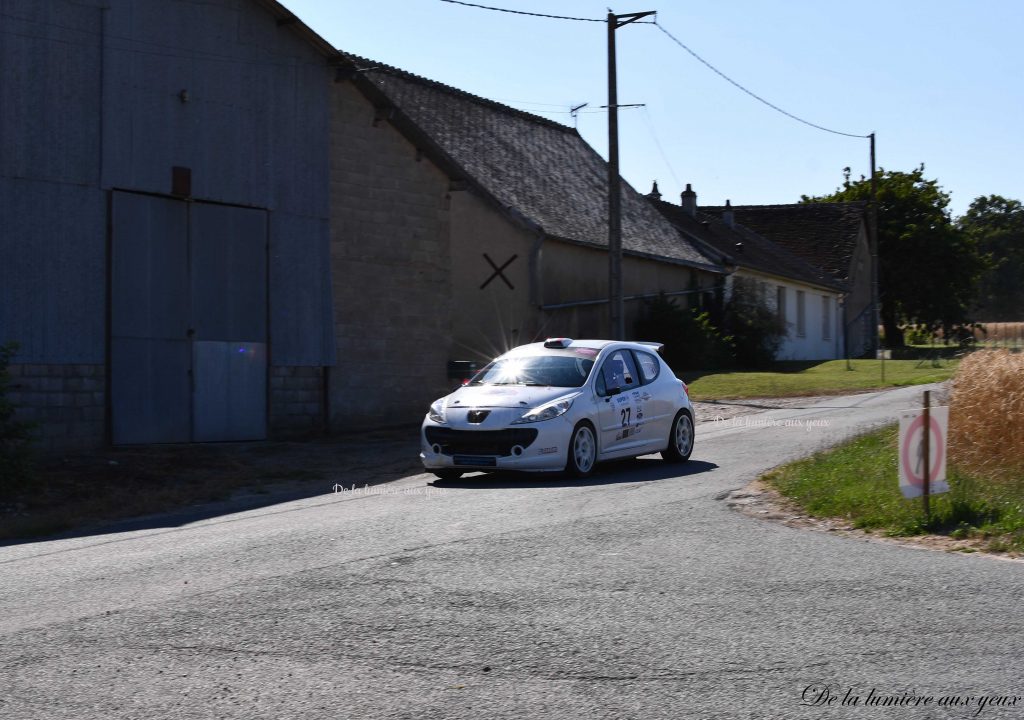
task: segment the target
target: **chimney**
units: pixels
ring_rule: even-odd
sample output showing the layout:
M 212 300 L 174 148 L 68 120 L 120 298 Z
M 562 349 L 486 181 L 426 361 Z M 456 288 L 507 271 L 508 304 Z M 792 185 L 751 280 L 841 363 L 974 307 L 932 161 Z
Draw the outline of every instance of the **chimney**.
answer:
M 692 217 L 696 217 L 697 207 L 697 195 L 692 189 L 690 183 L 687 183 L 686 188 L 681 194 L 681 207 L 686 213 Z
M 651 192 L 646 196 L 658 202 L 662 196 L 659 190 L 658 185 L 655 179 Z
M 729 199 L 727 199 L 722 215 L 722 220 L 727 226 L 731 228 L 735 227 L 735 219 L 733 210 Z

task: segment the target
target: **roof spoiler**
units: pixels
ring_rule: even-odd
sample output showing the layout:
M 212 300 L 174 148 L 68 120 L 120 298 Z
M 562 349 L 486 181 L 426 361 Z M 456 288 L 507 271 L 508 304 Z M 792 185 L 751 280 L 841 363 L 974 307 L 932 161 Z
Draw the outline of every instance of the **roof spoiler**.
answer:
M 638 344 L 644 345 L 653 348 L 659 355 L 663 354 L 664 344 L 657 342 L 639 341 Z

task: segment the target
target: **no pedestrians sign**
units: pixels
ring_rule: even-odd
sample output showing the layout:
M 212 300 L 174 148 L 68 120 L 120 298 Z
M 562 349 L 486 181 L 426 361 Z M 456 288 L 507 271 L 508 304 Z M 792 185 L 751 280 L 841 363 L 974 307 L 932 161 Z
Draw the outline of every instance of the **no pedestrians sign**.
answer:
M 899 422 L 899 480 L 901 493 L 907 498 L 919 497 L 923 494 L 925 466 L 929 471 L 929 494 L 948 492 L 949 488 L 946 479 L 946 442 L 948 427 L 948 407 L 931 407 L 929 411 L 928 463 L 925 463 L 925 420 L 923 411 L 902 415 Z

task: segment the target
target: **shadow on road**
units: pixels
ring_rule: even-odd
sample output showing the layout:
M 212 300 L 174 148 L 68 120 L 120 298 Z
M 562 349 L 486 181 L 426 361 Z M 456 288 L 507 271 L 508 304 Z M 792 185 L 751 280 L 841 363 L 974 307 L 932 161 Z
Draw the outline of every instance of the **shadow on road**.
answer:
M 375 486 L 423 472 L 418 457 L 419 441 L 416 429 L 404 428 L 303 441 L 277 441 L 113 448 L 53 458 L 48 466 L 40 468 L 38 482 L 15 503 L 0 503 L 0 547 L 145 530 L 160 530 L 331 493 L 336 484 L 347 486 Z
M 718 464 L 694 459 L 684 464 L 671 464 L 654 458 L 639 458 L 630 460 L 612 461 L 598 466 L 593 475 L 586 478 L 573 478 L 557 473 L 545 473 L 541 474 L 505 472 L 475 473 L 456 480 L 437 480 L 429 484 L 437 488 L 475 490 L 548 488 L 600 486 L 628 483 L 646 482 L 691 476 L 712 471 L 718 468 Z

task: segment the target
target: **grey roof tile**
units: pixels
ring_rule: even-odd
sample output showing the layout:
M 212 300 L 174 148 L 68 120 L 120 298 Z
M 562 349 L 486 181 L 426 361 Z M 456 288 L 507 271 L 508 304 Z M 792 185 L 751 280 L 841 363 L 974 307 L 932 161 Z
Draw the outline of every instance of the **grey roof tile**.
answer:
M 859 232 L 866 213 L 866 205 L 860 201 L 837 203 L 808 203 L 777 205 L 753 205 L 733 206 L 735 220 L 799 256 L 816 267 L 823 268 L 844 284 L 848 281 Z M 720 217 L 724 207 L 700 207 L 703 212 Z
M 705 212 L 699 209 L 696 217 L 689 215 L 681 206 L 659 200 L 652 200 L 656 208 L 681 231 L 695 237 L 711 246 L 724 255 L 729 256 L 731 263 L 753 270 L 806 283 L 838 290 L 842 288 L 842 284 L 832 275 L 810 263 L 796 254 L 738 222 L 730 227 L 718 214 Z
M 359 67 L 372 69 L 361 72 L 377 91 L 426 136 L 445 161 L 456 166 L 502 206 L 527 219 L 551 237 L 597 247 L 607 247 L 607 163 L 583 139 L 575 129 L 376 62 L 348 56 Z M 724 270 L 717 262 L 680 235 L 643 195 L 622 181 L 622 244 L 624 253 L 653 257 L 719 272 Z

